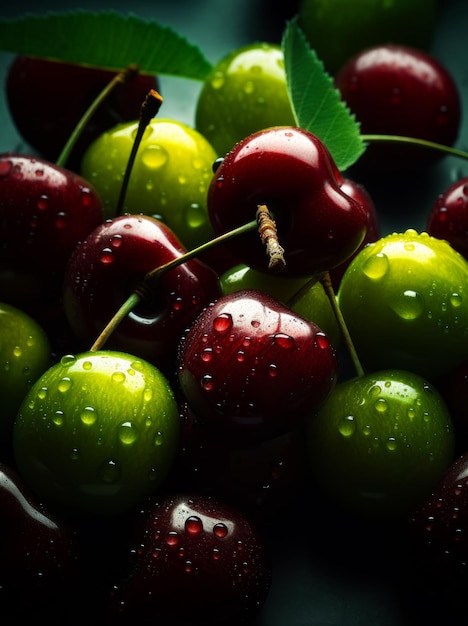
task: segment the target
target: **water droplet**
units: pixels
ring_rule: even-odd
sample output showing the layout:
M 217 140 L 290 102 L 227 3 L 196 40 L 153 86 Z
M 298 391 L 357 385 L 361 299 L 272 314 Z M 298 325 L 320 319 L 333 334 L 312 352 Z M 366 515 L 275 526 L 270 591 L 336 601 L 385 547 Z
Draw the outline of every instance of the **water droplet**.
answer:
M 214 389 L 215 385 L 214 381 L 213 376 L 209 374 L 205 374 L 202 378 L 201 383 L 202 388 L 206 391 L 211 391 Z
M 214 352 L 212 348 L 208 347 L 202 351 L 200 357 L 203 362 L 208 363 L 212 361 L 214 357 Z
M 143 393 L 143 398 L 144 402 L 149 402 L 152 400 L 153 396 L 153 390 L 150 388 L 145 388 L 144 392 Z
M 389 261 L 387 256 L 383 253 L 379 253 L 369 257 L 365 262 L 362 269 L 365 275 L 374 280 L 378 280 L 384 277 L 387 272 L 389 268 Z
M 155 446 L 159 446 L 163 444 L 164 440 L 164 436 L 162 432 L 160 431 L 158 431 L 155 436 L 154 442 L 155 444 Z
M 273 378 L 277 376 L 278 372 L 278 368 L 276 364 L 272 363 L 268 366 L 268 372 L 269 376 Z
M 126 420 L 128 421 L 121 422 L 118 427 L 117 430 L 118 437 L 122 444 L 127 445 L 131 445 L 136 441 L 138 434 L 136 426 L 132 421 Z
M 349 415 L 342 418 L 338 424 L 338 429 L 341 435 L 346 438 L 350 437 L 354 434 L 356 429 L 356 425 L 354 416 Z
M 82 368 L 86 371 L 90 371 L 92 368 L 92 362 L 87 360 L 82 362 Z
M 96 422 L 97 418 L 97 414 L 94 408 L 90 406 L 85 406 L 87 407 L 84 407 L 80 414 L 80 418 L 83 424 L 88 425 L 92 425 Z
M 191 536 L 196 536 L 200 534 L 203 530 L 203 524 L 201 519 L 197 516 L 191 516 L 186 519 L 185 524 L 185 529 L 187 533 Z
M 411 290 L 406 290 L 398 296 L 391 302 L 391 306 L 397 315 L 403 319 L 408 320 L 413 320 L 418 318 L 424 311 L 424 299 L 418 292 Z
M 37 208 L 41 211 L 47 209 L 49 201 L 49 199 L 47 195 L 41 195 L 38 199 L 36 204 Z
M 295 346 L 295 341 L 293 337 L 284 333 L 276 333 L 273 337 L 274 343 L 281 348 L 286 349 L 291 349 Z
M 316 338 L 317 346 L 322 349 L 326 349 L 330 348 L 330 341 L 326 334 L 324 333 L 319 333 L 321 332 L 317 333 Z
M 206 213 L 204 209 L 197 203 L 192 203 L 188 205 L 185 211 L 185 216 L 188 227 L 194 229 L 198 228 L 202 226 L 206 223 L 207 219 Z
M 122 383 L 126 380 L 126 376 L 125 373 L 118 371 L 114 372 L 113 372 L 111 376 L 112 381 L 116 383 Z
M 99 260 L 104 264 L 109 264 L 113 262 L 114 261 L 114 257 L 113 250 L 110 248 L 106 247 L 100 252 L 99 256 Z
M 111 247 L 114 249 L 120 248 L 123 242 L 123 238 L 121 234 L 117 234 L 112 236 L 110 243 Z
M 223 72 L 217 71 L 216 70 L 210 80 L 210 84 L 212 88 L 217 90 L 224 86 L 225 81 L 225 77 Z
M 121 474 L 121 469 L 120 465 L 117 461 L 109 459 L 107 460 L 100 466 L 98 474 L 100 479 L 104 482 L 110 484 L 114 484 L 118 482 L 120 478 Z
M 214 535 L 219 538 L 224 538 L 226 537 L 228 533 L 228 529 L 226 525 L 221 522 L 214 525 L 213 530 Z
M 243 351 L 238 351 L 236 355 L 236 358 L 238 362 L 244 362 L 245 360 L 245 352 Z
M 232 317 L 230 313 L 222 313 L 216 317 L 213 322 L 213 327 L 216 332 L 224 333 L 229 331 L 232 329 L 233 323 Z
M 48 393 L 48 388 L 46 387 L 42 387 L 38 390 L 37 394 L 37 398 L 40 400 L 44 400 L 47 397 Z
M 377 399 L 374 405 L 375 408 L 378 413 L 385 413 L 389 407 L 385 398 L 380 398 L 378 399 Z
M 217 548 L 213 548 L 212 553 L 212 559 L 216 561 L 220 559 L 220 550 Z
M 64 422 L 64 412 L 60 410 L 57 410 L 54 414 L 52 419 L 53 423 L 57 426 L 62 426 Z
M 62 378 L 58 385 L 58 389 L 61 393 L 65 393 L 69 390 L 70 390 L 73 384 L 72 380 L 68 377 L 63 377 L 65 378 Z
M 169 531 L 166 535 L 166 541 L 167 545 L 173 547 L 178 546 L 180 539 L 179 534 L 175 531 Z
M 389 437 L 386 443 L 386 446 L 389 451 L 393 451 L 396 450 L 397 446 L 397 443 L 395 438 L 393 437 Z
M 72 461 L 75 461 L 79 459 L 79 452 L 77 448 L 73 448 L 71 451 L 69 456 Z
M 152 170 L 156 170 L 162 167 L 167 163 L 169 159 L 169 155 L 166 149 L 162 145 L 148 145 L 142 152 L 141 155 L 141 160 L 144 165 Z
M 58 229 L 62 229 L 66 227 L 68 222 L 68 215 L 64 212 L 59 212 L 56 216 L 54 222 L 55 227 Z
M 13 349 L 13 356 L 19 358 L 17 357 L 21 357 L 22 353 L 22 350 L 20 346 L 15 346 Z
M 457 308 L 462 305 L 462 303 L 463 299 L 461 294 L 455 292 L 451 294 L 450 299 L 450 304 L 455 308 Z

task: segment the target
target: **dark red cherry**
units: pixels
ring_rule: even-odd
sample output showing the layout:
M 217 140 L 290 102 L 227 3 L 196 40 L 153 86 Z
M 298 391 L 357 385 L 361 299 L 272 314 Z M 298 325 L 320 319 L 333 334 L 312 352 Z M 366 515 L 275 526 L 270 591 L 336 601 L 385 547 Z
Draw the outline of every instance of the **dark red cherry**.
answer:
M 243 513 L 220 500 L 198 494 L 184 493 L 161 497 L 151 502 L 140 514 L 134 528 L 134 538 L 129 554 L 131 570 L 127 578 L 116 585 L 110 600 L 110 614 L 112 619 L 127 624 L 156 619 L 158 622 L 180 626 L 238 626 L 252 624 L 268 596 L 271 576 L 268 550 L 259 531 Z
M 436 198 L 430 209 L 426 224 L 426 230 L 431 235 L 447 241 L 461 254 L 468 259 L 468 177 L 463 177 L 451 185 L 442 193 Z
M 336 355 L 328 337 L 317 325 L 303 318 L 265 292 L 246 289 L 224 295 L 198 315 L 181 342 L 179 358 L 179 380 L 182 392 L 196 415 L 216 431 L 244 444 L 266 439 L 294 429 L 324 401 L 336 382 L 338 365 Z
M 216 170 L 209 189 L 207 202 L 210 219 L 216 232 L 220 234 L 254 220 L 258 205 L 266 204 L 276 221 L 280 245 L 285 249 L 286 267 L 281 271 L 284 276 L 309 276 L 329 270 L 348 259 L 362 242 L 366 232 L 367 216 L 362 206 L 341 190 L 335 164 L 326 146 L 314 135 L 302 129 L 293 127 L 275 127 L 255 133 L 241 141 L 229 152 Z M 240 261 L 256 269 L 267 270 L 268 261 L 258 233 L 252 232 L 232 240 L 229 248 Z
M 6 93 L 9 112 L 18 131 L 25 141 L 43 157 L 55 162 L 80 119 L 95 99 L 117 74 L 115 71 L 27 56 L 16 56 L 10 65 L 6 79 Z M 103 103 L 81 134 L 66 166 L 78 171 L 83 153 L 90 143 L 106 130 L 121 122 L 138 120 L 141 106 L 150 89 L 159 89 L 157 77 L 141 74 L 133 78 L 125 85 L 119 85 Z
M 348 60 L 335 76 L 335 83 L 345 101 L 360 123 L 362 134 L 383 134 L 413 137 L 452 146 L 458 135 L 461 118 L 461 100 L 456 83 L 446 68 L 435 58 L 426 52 L 406 46 L 388 44 L 365 49 Z M 382 167 L 396 169 L 423 167 L 441 157 L 441 152 L 403 144 L 397 145 L 385 144 L 370 145 L 357 165 L 379 171 Z

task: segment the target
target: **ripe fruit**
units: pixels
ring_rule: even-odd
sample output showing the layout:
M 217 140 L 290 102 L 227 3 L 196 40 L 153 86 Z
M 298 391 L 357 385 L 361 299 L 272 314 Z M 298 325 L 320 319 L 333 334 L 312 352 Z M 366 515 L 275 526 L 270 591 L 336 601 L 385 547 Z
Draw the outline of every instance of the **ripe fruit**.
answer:
M 393 368 L 404 369 L 418 373 L 433 380 L 451 370 L 466 359 L 468 347 L 468 262 L 446 242 L 411 229 L 403 233 L 395 233 L 382 238 L 364 248 L 351 263 L 343 276 L 338 294 L 339 304 L 362 364 L 370 370 Z
M 25 306 L 30 308 L 40 302 L 50 302 L 51 293 L 56 294 L 57 286 L 61 284 L 66 263 L 77 244 L 103 221 L 103 212 L 100 199 L 93 187 L 82 177 L 42 159 L 20 154 L 7 153 L 0 156 L 0 290 L 3 300 L 20 307 Z
M 135 288 L 140 285 L 146 273 L 180 256 L 186 251 L 171 229 L 161 222 L 149 216 L 125 215 L 105 222 L 93 231 L 80 245 L 70 259 L 65 278 L 63 296 L 66 315 L 72 329 L 82 342 L 90 346 Z M 195 259 L 180 265 L 161 276 L 150 298 L 140 304 L 125 318 L 111 336 L 106 346 L 116 349 L 126 351 L 151 361 L 160 367 L 173 366 L 176 348 L 183 332 L 201 310 L 205 306 L 220 294 L 218 277 L 212 269 Z
M 203 84 L 196 106 L 196 127 L 211 143 L 219 156 L 224 156 L 238 142 L 254 132 L 273 126 L 284 125 L 294 125 L 295 121 L 288 94 L 284 65 L 283 55 L 280 45 L 256 42 L 232 51 L 217 62 Z
M 26 396 L 15 421 L 13 443 L 16 462 L 20 473 L 26 484 L 45 502 L 68 511 L 87 514 L 115 514 L 128 511 L 159 488 L 169 471 L 177 450 L 179 431 L 178 407 L 168 381 L 154 366 L 132 355 L 108 351 L 99 351 L 64 357 L 41 376 Z
M 381 518 L 406 515 L 424 498 L 429 494 L 453 459 L 454 449 L 453 427 L 447 407 L 434 386 L 418 375 L 400 370 L 385 370 L 350 379 L 338 384 L 318 412 L 308 421 L 307 452 L 313 479 L 331 500 L 360 515 Z
M 339 327 L 328 297 L 321 282 L 315 282 L 312 286 L 308 286 L 310 280 L 303 278 L 285 278 L 280 274 L 273 274 L 255 270 L 243 264 L 239 264 L 224 273 L 220 277 L 221 290 L 224 295 L 245 289 L 255 289 L 264 291 L 285 304 L 298 314 L 313 322 L 325 332 L 336 349 L 339 345 L 341 334 Z M 295 296 L 307 286 L 306 290 L 296 301 Z M 289 301 L 294 298 L 294 303 Z
M 214 626 L 221 623 L 232 626 L 251 624 L 266 600 L 270 586 L 270 568 L 268 551 L 259 532 L 241 512 L 217 499 L 190 493 L 183 493 L 154 499 L 143 509 L 136 523 L 130 555 L 132 568 L 128 578 L 116 586 L 111 598 L 112 618 L 122 618 L 126 624 L 155 614 L 166 623 Z
M 123 212 L 156 216 L 170 227 L 187 248 L 191 249 L 211 238 L 213 233 L 206 211 L 206 194 L 213 175 L 212 167 L 217 155 L 210 143 L 197 131 L 187 125 L 175 120 L 156 118 L 148 125 L 138 150 L 125 197 Z M 131 122 L 115 126 L 95 140 L 84 155 L 81 168 L 82 175 L 91 181 L 101 196 L 106 217 L 115 217 L 122 182 L 127 163 L 133 144 L 138 122 Z
M 40 325 L 29 315 L 20 309 L 4 303 L 0 303 L 0 394 L 1 398 L 0 413 L 0 452 L 3 460 L 10 456 L 11 440 L 13 423 L 24 396 L 33 384 L 51 365 L 51 346 L 47 335 Z
M 388 44 L 373 47 L 360 52 L 346 62 L 336 75 L 335 83 L 345 101 L 360 123 L 362 134 L 382 134 L 407 136 L 452 146 L 458 135 L 461 118 L 461 103 L 457 85 L 448 71 L 435 57 L 418 49 Z M 384 167 L 392 170 L 428 166 L 444 153 L 407 144 L 381 145 L 375 144 L 369 146 L 357 165 L 379 171 Z
M 181 389 L 191 408 L 200 420 L 211 425 L 214 431 L 227 434 L 231 441 L 235 439 L 244 443 L 265 439 L 295 428 L 324 401 L 336 382 L 337 372 L 336 355 L 328 337 L 319 327 L 296 314 L 268 294 L 254 290 L 242 290 L 222 297 L 201 312 L 182 340 L 179 358 L 179 378 Z
M 258 205 L 266 204 L 276 221 L 279 241 L 285 250 L 286 267 L 282 271 L 283 276 L 306 277 L 329 270 L 348 259 L 356 250 L 364 238 L 367 224 L 367 216 L 363 206 L 343 192 L 337 179 L 336 167 L 327 148 L 316 136 L 302 129 L 293 127 L 275 127 L 255 133 L 241 141 L 229 152 L 216 171 L 208 191 L 208 212 L 215 231 L 220 234 L 254 220 Z M 266 271 L 268 264 L 264 248 L 257 233 L 253 232 L 238 237 L 230 243 L 231 252 L 242 262 L 256 269 Z
M 72 532 L 61 520 L 34 497 L 16 471 L 7 465 L 0 463 L 0 523 L 2 530 L 0 548 L 0 599 L 3 618 L 8 610 L 17 618 L 24 610 L 23 605 L 38 607 L 49 602 L 57 601 L 73 580 L 72 576 L 75 570 L 77 552 L 75 538 Z M 27 590 L 27 601 L 25 604 L 25 590 Z
M 19 133 L 27 143 L 46 159 L 55 162 L 80 119 L 95 99 L 114 77 L 118 72 L 86 66 L 24 56 L 16 56 L 10 65 L 6 79 L 6 92 L 8 108 L 13 121 Z M 91 142 L 104 132 L 118 123 L 137 120 L 140 114 L 141 105 L 150 89 L 158 89 L 158 80 L 153 76 L 140 74 L 124 85 L 120 85 L 104 102 L 81 134 L 66 166 L 77 172 L 84 152 Z M 33 94 L 41 94 L 35 98 L 32 105 Z
M 394 43 L 410 45 L 419 48 L 428 48 L 431 42 L 436 22 L 436 0 L 394 0 L 387 2 L 380 0 L 329 0 L 325 2 L 320 0 L 303 0 L 298 4 L 299 23 L 310 43 L 329 72 L 334 73 L 353 55 L 368 47 L 380 44 Z
M 426 231 L 433 236 L 448 241 L 454 249 L 468 259 L 468 177 L 463 177 L 452 184 L 442 193 L 438 195 L 430 209 L 426 224 Z

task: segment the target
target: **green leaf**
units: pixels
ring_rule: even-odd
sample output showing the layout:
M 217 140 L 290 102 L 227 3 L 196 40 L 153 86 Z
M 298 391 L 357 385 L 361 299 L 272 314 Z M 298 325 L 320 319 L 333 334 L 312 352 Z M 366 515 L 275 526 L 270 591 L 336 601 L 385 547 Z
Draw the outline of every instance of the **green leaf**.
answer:
M 298 126 L 311 132 L 320 138 L 330 151 L 338 168 L 342 171 L 354 164 L 365 150 L 365 144 L 361 138 L 359 125 L 342 99 L 330 76 L 325 70 L 323 64 L 309 44 L 302 30 L 298 25 L 296 17 L 287 24 L 282 40 L 282 45 L 287 83 L 291 102 Z
M 123 15 L 113 11 L 92 12 L 79 10 L 60 13 L 30 14 L 14 19 L 0 19 L 0 50 L 19 54 L 39 57 L 115 70 L 121 70 L 132 64 L 136 64 L 142 73 L 177 76 L 203 81 L 212 66 L 199 49 L 169 27 L 163 26 L 154 21 L 144 20 L 132 14 Z

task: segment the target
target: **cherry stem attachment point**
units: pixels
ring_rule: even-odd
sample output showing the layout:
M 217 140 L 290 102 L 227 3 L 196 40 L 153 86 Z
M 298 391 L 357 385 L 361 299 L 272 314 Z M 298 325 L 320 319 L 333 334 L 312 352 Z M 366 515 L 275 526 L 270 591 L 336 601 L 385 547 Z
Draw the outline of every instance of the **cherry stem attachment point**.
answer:
M 77 124 L 61 152 L 56 161 L 57 166 L 65 167 L 69 157 L 78 139 L 92 118 L 103 103 L 118 86 L 128 83 L 132 79 L 139 73 L 139 69 L 136 65 L 132 64 L 126 68 L 114 76 L 114 77 L 98 95 L 85 112 Z
M 216 246 L 226 242 L 231 239 L 251 231 L 257 229 L 257 221 L 254 220 L 216 237 L 211 240 L 152 270 L 146 274 L 141 283 L 121 306 L 109 322 L 101 332 L 89 350 L 93 352 L 102 349 L 117 327 L 130 312 L 139 304 L 146 299 L 150 297 L 158 282 L 162 275 L 170 270 L 175 268 L 204 253 Z
M 364 142 L 373 143 L 404 143 L 423 147 L 446 153 L 463 159 L 468 160 L 468 152 L 464 151 L 442 144 L 418 138 L 405 136 L 395 135 L 373 134 L 362 134 L 361 138 Z
M 121 186 L 116 208 L 115 215 L 118 216 L 122 214 L 126 194 L 131 174 L 138 150 L 145 131 L 150 122 L 158 113 L 163 101 L 162 96 L 156 90 L 151 89 L 148 93 L 141 107 L 139 123 L 129 158 L 127 162 L 126 168 Z
M 265 246 L 267 255 L 269 259 L 268 269 L 273 272 L 277 273 L 284 269 L 286 263 L 284 257 L 284 249 L 279 243 L 276 225 L 266 205 L 258 205 L 256 213 L 256 218 L 258 226 L 258 230 L 262 242 Z
M 325 272 L 320 279 L 330 303 L 342 335 L 343 340 L 352 360 L 356 372 L 359 377 L 363 376 L 365 372 L 361 364 L 351 337 L 337 300 L 329 272 Z

